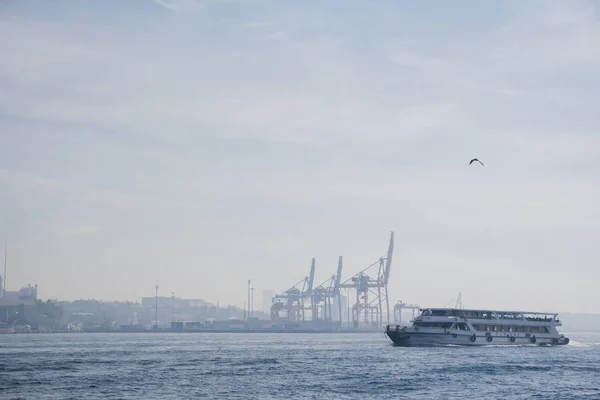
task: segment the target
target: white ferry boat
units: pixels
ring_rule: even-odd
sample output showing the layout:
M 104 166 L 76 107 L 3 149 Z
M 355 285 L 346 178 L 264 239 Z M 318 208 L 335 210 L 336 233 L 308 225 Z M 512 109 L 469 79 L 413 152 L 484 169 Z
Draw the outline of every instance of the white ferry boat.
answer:
M 557 313 L 550 313 L 465 309 L 430 308 L 421 310 L 420 315 L 413 320 L 411 326 L 388 325 L 385 332 L 395 345 L 408 347 L 419 346 L 460 345 L 480 346 L 487 345 L 565 345 L 569 343 L 569 339 L 558 332 L 557 327 L 562 326 Z

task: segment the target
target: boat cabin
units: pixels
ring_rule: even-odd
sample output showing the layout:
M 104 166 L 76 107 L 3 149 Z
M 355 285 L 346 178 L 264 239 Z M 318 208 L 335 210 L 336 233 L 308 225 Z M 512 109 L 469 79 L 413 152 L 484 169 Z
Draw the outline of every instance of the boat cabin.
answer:
M 552 322 L 559 323 L 558 314 L 556 313 L 528 312 L 509 311 L 487 310 L 463 309 L 431 308 L 421 309 L 420 317 L 455 317 L 482 320 L 499 320 L 520 322 L 521 321 L 548 323 Z

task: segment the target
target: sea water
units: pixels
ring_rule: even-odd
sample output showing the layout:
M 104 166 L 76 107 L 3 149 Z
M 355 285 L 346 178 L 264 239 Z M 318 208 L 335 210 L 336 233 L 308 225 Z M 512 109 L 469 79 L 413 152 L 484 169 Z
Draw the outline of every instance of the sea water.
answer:
M 546 347 L 515 346 L 412 348 L 393 347 L 383 334 L 275 334 L 249 333 L 193 334 L 129 333 L 125 334 L 46 334 L 0 335 L 0 399 L 175 399 L 198 398 L 231 399 L 503 399 L 600 399 L 600 334 L 570 333 L 571 342 L 568 346 Z

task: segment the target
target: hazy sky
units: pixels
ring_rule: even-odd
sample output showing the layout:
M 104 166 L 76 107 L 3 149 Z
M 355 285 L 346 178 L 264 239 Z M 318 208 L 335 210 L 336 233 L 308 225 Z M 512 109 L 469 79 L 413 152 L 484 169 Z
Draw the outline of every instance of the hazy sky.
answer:
M 591 312 L 599 312 L 600 164 L 600 9 L 593 1 L 311 1 L 5 1 L 0 2 L 0 235 L 9 241 L 9 290 L 37 282 L 42 298 L 138 299 L 153 294 L 157 282 L 162 293 L 242 305 L 246 295 L 246 280 L 253 279 L 259 306 L 261 289 L 285 290 L 309 273 L 311 257 L 317 257 L 316 283 L 334 275 L 339 254 L 345 256 L 344 280 L 385 253 L 390 231 L 396 231 L 396 249 L 390 287 L 391 299 L 441 307 L 462 291 L 464 306 Z M 475 156 L 486 165 L 466 165 Z

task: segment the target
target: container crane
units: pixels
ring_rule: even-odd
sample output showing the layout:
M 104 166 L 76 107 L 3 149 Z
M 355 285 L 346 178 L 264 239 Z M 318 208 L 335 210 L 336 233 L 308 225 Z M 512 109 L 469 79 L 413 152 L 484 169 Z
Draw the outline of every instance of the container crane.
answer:
M 394 246 L 394 232 L 391 232 L 387 253 L 385 257 L 380 257 L 378 261 L 370 265 L 338 286 L 340 288 L 344 288 L 356 291 L 356 302 L 353 306 L 353 318 L 355 327 L 359 327 L 362 313 L 364 323 L 366 327 L 377 325 L 380 327 L 383 325 L 383 302 L 385 302 L 387 323 L 389 323 L 390 313 L 388 297 L 388 285 L 392 261 Z M 377 267 L 376 278 L 369 275 Z

